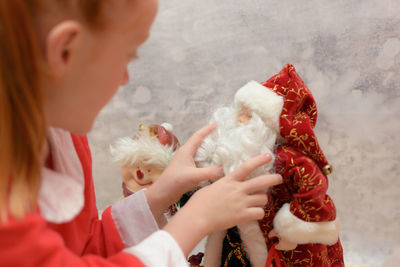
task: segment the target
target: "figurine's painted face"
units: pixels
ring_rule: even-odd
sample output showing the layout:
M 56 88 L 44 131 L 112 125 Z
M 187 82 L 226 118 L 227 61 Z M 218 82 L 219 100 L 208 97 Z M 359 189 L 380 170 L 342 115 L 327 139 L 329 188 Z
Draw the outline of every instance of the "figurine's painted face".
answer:
M 125 165 L 121 171 L 123 180 L 126 186 L 130 191 L 135 192 L 148 187 L 156 181 L 163 171 L 160 167 L 155 165 L 149 164 L 145 164 L 142 162 L 138 162 L 131 165 Z
M 248 124 L 252 117 L 251 112 L 247 106 L 241 105 L 240 108 L 238 115 L 238 119 L 237 117 L 238 122 L 246 125 Z

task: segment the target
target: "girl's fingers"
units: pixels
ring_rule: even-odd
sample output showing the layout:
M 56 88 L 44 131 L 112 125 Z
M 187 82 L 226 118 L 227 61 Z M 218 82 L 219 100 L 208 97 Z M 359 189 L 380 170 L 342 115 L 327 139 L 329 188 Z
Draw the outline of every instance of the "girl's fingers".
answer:
M 257 156 L 250 159 L 246 161 L 232 172 L 232 176 L 234 180 L 242 181 L 255 170 L 259 167 L 268 163 L 272 158 L 272 156 L 268 154 L 264 154 Z
M 188 140 L 185 144 L 185 145 L 192 156 L 194 156 L 199 146 L 200 146 L 206 136 L 207 137 L 217 126 L 216 122 L 212 124 L 210 124 L 200 129 L 193 134 Z
M 250 195 L 248 198 L 248 207 L 263 207 L 267 204 L 268 200 L 268 197 L 266 193 L 258 193 L 256 194 Z
M 206 167 L 202 168 L 198 168 L 197 167 L 195 177 L 196 175 L 196 181 L 197 179 L 199 183 L 200 182 L 204 180 L 215 180 L 220 178 L 224 176 L 224 173 L 222 165 L 216 165 L 214 166 Z
M 264 209 L 260 207 L 250 207 L 245 210 L 243 215 L 246 220 L 246 221 L 251 220 L 259 220 L 263 218 L 265 214 Z
M 245 192 L 249 194 L 270 188 L 271 187 L 282 183 L 282 176 L 278 174 L 273 174 L 269 175 L 262 175 L 251 179 L 244 182 L 244 188 Z

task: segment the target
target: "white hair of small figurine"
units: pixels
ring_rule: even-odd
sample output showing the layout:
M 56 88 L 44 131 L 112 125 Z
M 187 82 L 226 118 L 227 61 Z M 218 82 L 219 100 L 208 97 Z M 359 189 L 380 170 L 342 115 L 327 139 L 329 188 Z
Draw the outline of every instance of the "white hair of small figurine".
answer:
M 153 138 L 148 131 L 139 131 L 135 138 L 128 137 L 124 137 L 117 140 L 114 144 L 110 146 L 111 156 L 112 154 L 113 161 L 121 167 L 125 165 L 130 165 L 136 162 L 142 162 L 145 164 L 150 164 L 158 166 L 161 170 L 166 167 L 172 158 L 174 154 L 174 147 L 167 145 L 162 145 L 157 138 Z

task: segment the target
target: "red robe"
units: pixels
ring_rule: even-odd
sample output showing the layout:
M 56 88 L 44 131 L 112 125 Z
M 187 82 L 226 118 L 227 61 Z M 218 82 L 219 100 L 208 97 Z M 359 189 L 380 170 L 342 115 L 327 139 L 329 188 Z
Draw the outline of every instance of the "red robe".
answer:
M 28 214 L 23 220 L 16 220 L 12 218 L 5 224 L 0 224 L 0 266 L 115 266 L 145 266 L 134 255 L 122 252 L 123 244 L 110 213 L 111 207 L 104 211 L 102 220 L 98 220 L 98 213 L 96 207 L 94 189 L 91 170 L 91 158 L 86 137 L 72 136 L 73 141 L 84 171 L 85 183 L 85 204 L 79 215 L 69 222 L 60 224 L 48 223 L 39 213 Z
M 332 231 L 336 217 L 336 210 L 332 200 L 326 193 L 328 186 L 328 180 L 314 161 L 305 155 L 292 148 L 283 146 L 279 146 L 276 151 L 276 171 L 283 176 L 283 184 L 273 187 L 268 196 L 269 200 L 265 208 L 265 216 L 259 223 L 269 248 L 278 242 L 277 238 L 269 238 L 268 233 L 278 226 L 279 222 L 274 221 L 277 214 L 287 202 L 290 206 L 290 213 L 286 214 L 286 219 L 292 216 L 301 219 L 289 224 L 282 227 L 295 229 L 291 235 L 292 238 L 297 232 L 303 232 L 303 236 L 293 237 L 299 241 L 297 247 L 293 250 L 284 251 L 276 250 L 281 266 L 316 266 L 320 267 L 337 266 L 344 266 L 343 259 L 343 253 L 340 241 L 334 234 L 335 230 Z M 331 237 L 325 238 L 323 241 L 327 243 L 337 240 L 330 245 L 323 244 L 320 240 L 314 239 L 325 234 L 330 231 Z M 314 223 L 317 228 L 312 231 L 300 225 L 304 223 Z M 325 223 L 333 227 L 329 229 L 325 228 L 327 226 L 320 223 Z
M 23 219 L 17 220 L 10 217 L 7 223 L 0 223 L 0 266 L 49 266 L 53 267 L 60 266 L 122 266 L 139 267 L 150 266 L 159 266 L 160 258 L 163 266 L 186 266 L 186 262 L 180 249 L 170 235 L 163 231 L 157 231 L 145 238 L 137 245 L 128 242 L 125 233 L 120 231 L 122 225 L 116 226 L 116 221 L 110 207 L 103 212 L 101 221 L 98 217 L 91 168 L 91 156 L 86 137 L 80 137 L 72 135 L 72 143 L 69 134 L 60 134 L 66 136 L 70 143 L 67 147 L 74 146 L 71 151 L 75 150 L 83 169 L 84 179 L 84 204 L 80 212 L 69 221 L 61 223 L 51 223 L 46 220 L 42 211 L 26 215 Z M 127 226 L 132 226 L 130 220 Z M 123 214 L 126 209 L 122 209 Z

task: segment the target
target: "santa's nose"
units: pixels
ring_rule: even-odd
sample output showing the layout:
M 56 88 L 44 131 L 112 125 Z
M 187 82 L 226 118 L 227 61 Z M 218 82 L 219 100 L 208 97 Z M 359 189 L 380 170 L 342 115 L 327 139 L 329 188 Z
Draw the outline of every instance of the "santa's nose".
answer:
M 137 170 L 136 173 L 138 179 L 142 179 L 144 175 L 142 171 L 141 170 Z

